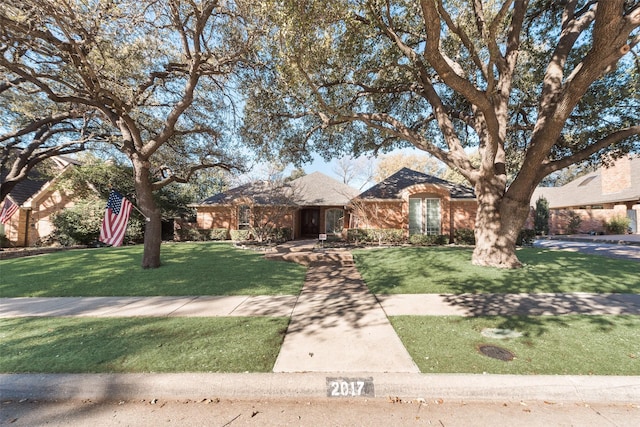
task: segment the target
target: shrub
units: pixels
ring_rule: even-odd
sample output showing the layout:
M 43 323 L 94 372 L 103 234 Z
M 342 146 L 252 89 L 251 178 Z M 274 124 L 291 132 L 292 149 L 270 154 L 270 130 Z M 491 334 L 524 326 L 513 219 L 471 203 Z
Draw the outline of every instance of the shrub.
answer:
M 177 234 L 180 241 L 204 241 L 209 240 L 210 234 L 210 230 L 206 229 L 200 229 L 193 227 L 183 227 L 178 230 Z
M 465 228 L 461 229 L 456 229 L 454 232 L 454 243 L 461 245 L 475 245 L 475 237 L 474 230 Z
M 230 230 L 230 232 L 231 240 L 236 241 L 244 241 L 249 240 L 250 236 L 250 231 L 248 230 Z
M 291 239 L 292 233 L 292 232 L 291 228 L 287 227 L 281 227 L 279 228 L 275 228 L 271 234 L 270 237 L 271 240 L 279 243 L 281 242 L 285 242 Z
M 448 235 L 430 235 L 418 234 L 414 234 L 409 237 L 409 242 L 413 245 L 427 246 L 438 245 L 444 245 L 448 243 L 449 239 Z
M 72 207 L 67 208 L 53 215 L 51 219 L 54 229 L 51 237 L 65 247 L 77 244 L 86 245 L 98 240 L 101 225 L 104 214 L 104 206 L 96 200 L 81 200 Z
M 536 230 L 532 229 L 524 229 L 520 231 L 516 241 L 516 245 L 519 246 L 531 246 L 536 236 Z
M 350 243 L 366 243 L 368 238 L 367 230 L 363 229 L 348 229 L 347 232 L 347 241 Z
M 403 238 L 403 230 L 399 229 L 347 229 L 347 241 L 350 243 L 367 243 L 390 244 L 396 244 L 402 242 Z
M 8 248 L 10 245 L 10 240 L 4 234 L 0 234 L 0 248 Z
M 51 216 L 54 230 L 48 242 L 56 241 L 64 246 L 78 245 L 90 245 L 98 241 L 101 226 L 104 215 L 104 206 L 102 202 L 91 199 L 78 201 L 73 207 L 67 208 Z M 128 222 L 126 231 L 123 244 L 142 241 L 144 233 L 144 221 L 131 214 Z
M 582 220 L 579 215 L 574 212 L 570 212 L 569 215 L 569 219 L 567 227 L 567 233 L 570 234 L 575 234 L 579 231 Z
M 617 216 L 610 219 L 609 221 L 605 222 L 605 228 L 609 234 L 625 234 L 628 232 L 630 225 L 630 219 L 627 217 Z
M 209 236 L 211 240 L 227 240 L 229 235 L 229 231 L 225 228 L 215 228 L 211 230 L 210 229 L 210 234 Z

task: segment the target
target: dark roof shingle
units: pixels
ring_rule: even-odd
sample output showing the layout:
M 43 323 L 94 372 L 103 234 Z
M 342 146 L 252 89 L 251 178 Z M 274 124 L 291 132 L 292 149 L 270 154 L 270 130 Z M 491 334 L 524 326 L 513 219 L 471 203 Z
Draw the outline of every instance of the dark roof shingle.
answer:
M 409 187 L 418 184 L 431 184 L 448 189 L 453 199 L 475 199 L 475 192 L 469 187 L 454 183 L 423 173 L 412 170 L 407 168 L 403 168 L 397 172 L 376 185 L 361 193 L 359 197 L 363 199 L 400 199 L 402 191 Z

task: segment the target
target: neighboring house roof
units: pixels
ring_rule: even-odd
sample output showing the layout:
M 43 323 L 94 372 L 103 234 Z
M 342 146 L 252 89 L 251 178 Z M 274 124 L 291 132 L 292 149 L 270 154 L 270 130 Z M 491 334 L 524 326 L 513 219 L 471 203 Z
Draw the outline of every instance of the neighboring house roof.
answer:
M 28 201 L 38 194 L 53 178 L 42 174 L 37 169 L 33 169 L 28 173 L 27 178 L 16 184 L 9 194 L 9 197 L 19 206 L 23 206 Z M 77 165 L 80 163 L 75 160 L 65 156 L 58 156 L 48 159 L 56 170 L 56 176 L 63 172 L 69 165 Z M 0 174 L 0 182 L 3 182 L 8 174 L 5 171 Z
M 627 170 L 630 175 L 625 177 L 629 185 L 618 189 L 607 188 L 609 184 L 603 177 L 608 171 L 601 167 L 596 171 L 580 177 L 560 187 L 537 187 L 533 194 L 530 203 L 533 208 L 540 197 L 544 197 L 548 202 L 549 208 L 554 209 L 628 202 L 640 203 L 640 156 L 632 159 L 622 159 L 629 162 Z
M 48 182 L 48 178 L 44 177 L 36 171 L 31 171 L 26 179 L 23 180 L 16 184 L 9 194 L 9 197 L 19 206 L 21 206 L 30 198 L 41 190 L 44 185 Z M 6 175 L 4 172 L 0 174 L 0 182 L 4 182 Z
M 363 199 L 377 199 L 382 200 L 401 199 L 403 191 L 412 186 L 419 184 L 431 184 L 449 190 L 452 199 L 475 199 L 475 194 L 472 188 L 457 184 L 423 173 L 406 168 L 404 168 L 362 193 L 359 197 Z
M 244 197 L 250 198 L 254 203 L 262 205 L 287 204 L 294 204 L 300 206 L 333 206 L 346 205 L 351 199 L 357 195 L 357 190 L 330 177 L 319 172 L 315 172 L 292 181 L 279 185 L 264 181 L 255 182 L 243 185 L 215 195 L 206 199 L 195 206 L 226 205 Z

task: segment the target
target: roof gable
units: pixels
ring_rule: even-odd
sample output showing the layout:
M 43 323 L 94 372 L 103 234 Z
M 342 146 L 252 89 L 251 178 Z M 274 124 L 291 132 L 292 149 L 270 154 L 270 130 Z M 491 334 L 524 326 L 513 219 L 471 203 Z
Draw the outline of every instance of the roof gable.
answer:
M 16 184 L 9 194 L 9 196 L 18 206 L 22 206 L 26 202 L 35 197 L 38 193 L 44 189 L 47 184 L 51 182 L 67 170 L 68 166 L 81 164 L 79 162 L 71 158 L 64 156 L 55 156 L 46 160 L 52 166 L 52 170 L 56 173 L 54 177 L 43 175 L 37 168 L 31 169 L 27 175 L 26 179 L 22 180 Z M 0 182 L 3 182 L 8 174 L 7 172 L 0 172 Z
M 423 173 L 409 169 L 405 167 L 379 183 L 359 195 L 359 198 L 366 199 L 401 199 L 403 190 L 417 184 L 430 184 L 445 188 L 448 190 L 452 198 L 457 199 L 475 199 L 475 192 L 469 187 L 454 183 Z

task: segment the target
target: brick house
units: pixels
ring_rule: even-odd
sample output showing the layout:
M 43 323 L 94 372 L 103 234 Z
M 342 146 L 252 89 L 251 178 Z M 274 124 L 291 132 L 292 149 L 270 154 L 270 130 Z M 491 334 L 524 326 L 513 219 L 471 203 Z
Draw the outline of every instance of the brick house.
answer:
M 405 168 L 360 194 L 354 189 L 319 172 L 312 173 L 279 187 L 263 182 L 247 184 L 213 196 L 198 204 L 191 205 L 197 210 L 196 220 L 198 229 L 215 229 L 240 230 L 249 228 L 252 224 L 264 222 L 269 218 L 278 227 L 288 227 L 291 231 L 291 238 L 312 237 L 317 238 L 318 234 L 338 235 L 344 237 L 348 228 L 401 230 L 403 237 L 407 237 L 411 234 L 445 234 L 452 240 L 455 229 L 465 228 L 474 229 L 477 202 L 472 189 Z
M 453 241 L 455 229 L 474 229 L 477 206 L 477 202 L 474 192 L 471 188 L 440 179 L 436 177 L 409 169 L 404 168 L 365 191 L 352 201 L 355 210 L 352 216 L 352 228 L 401 229 L 404 238 L 414 234 L 446 235 Z
M 617 160 L 608 167 L 601 167 L 596 171 L 580 177 L 560 187 L 538 187 L 533 194 L 531 201 L 531 208 L 535 209 L 536 201 L 543 196 L 548 202 L 549 206 L 549 234 L 590 233 L 606 233 L 605 223 L 616 217 L 629 217 L 632 234 L 640 234 L 640 157 L 626 156 Z M 571 220 L 575 224 L 579 224 L 576 230 L 571 229 Z
M 341 234 L 348 221 L 347 205 L 351 199 L 357 195 L 357 190 L 319 172 L 315 172 L 289 182 L 280 184 L 263 181 L 246 184 L 215 195 L 198 204 L 190 205 L 196 208 L 196 221 L 198 229 L 227 229 L 230 233 L 234 230 L 259 229 L 268 223 L 273 227 L 289 230 L 287 238 L 316 237 L 321 233 L 332 234 Z
M 0 223 L 0 235 L 4 235 L 11 246 L 18 247 L 34 246 L 52 233 L 53 227 L 51 220 L 53 214 L 74 205 L 72 196 L 54 185 L 60 176 L 77 163 L 72 159 L 60 156 L 50 159 L 50 170 L 54 172 L 54 178 L 44 176 L 35 170 L 31 171 L 26 179 L 17 184 L 6 198 L 0 205 L 0 210 L 8 200 L 19 208 L 4 224 Z

